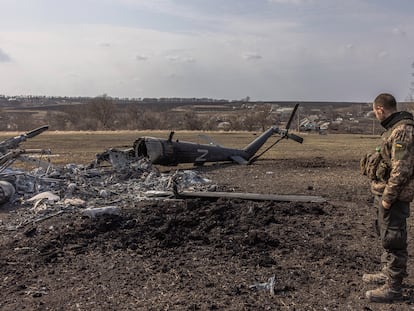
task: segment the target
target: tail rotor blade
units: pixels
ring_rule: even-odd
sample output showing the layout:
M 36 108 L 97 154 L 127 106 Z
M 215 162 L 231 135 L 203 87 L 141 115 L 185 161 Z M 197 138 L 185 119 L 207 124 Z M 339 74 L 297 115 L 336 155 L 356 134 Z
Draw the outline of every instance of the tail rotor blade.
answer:
M 287 136 L 288 138 L 293 140 L 299 143 L 303 143 L 303 140 L 305 140 L 301 137 L 297 135 L 289 133 Z
M 290 129 L 291 124 L 299 105 L 299 103 L 297 103 L 294 108 L 287 124 L 285 129 L 281 130 L 277 129 L 276 133 L 280 134 L 280 138 L 278 139 L 272 144 L 259 154 L 253 157 L 249 160 L 249 164 L 251 164 L 257 160 L 260 157 L 274 146 L 279 142 L 284 139 L 291 139 L 299 143 L 303 143 L 303 138 L 299 136 L 294 134 L 288 133 L 289 127 Z
M 297 103 L 294 108 L 291 115 L 289 120 L 286 126 L 286 130 L 288 130 L 290 127 L 292 121 L 295 115 L 297 108 L 298 110 L 299 103 Z

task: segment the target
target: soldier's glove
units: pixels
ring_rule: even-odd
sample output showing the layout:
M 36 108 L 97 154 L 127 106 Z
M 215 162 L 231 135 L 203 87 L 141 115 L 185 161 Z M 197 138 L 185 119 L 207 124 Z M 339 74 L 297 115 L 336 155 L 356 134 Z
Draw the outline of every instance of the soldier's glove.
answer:
M 377 180 L 386 182 L 389 179 L 390 175 L 391 169 L 388 165 L 384 160 L 381 160 L 378 165 L 376 172 L 376 178 Z

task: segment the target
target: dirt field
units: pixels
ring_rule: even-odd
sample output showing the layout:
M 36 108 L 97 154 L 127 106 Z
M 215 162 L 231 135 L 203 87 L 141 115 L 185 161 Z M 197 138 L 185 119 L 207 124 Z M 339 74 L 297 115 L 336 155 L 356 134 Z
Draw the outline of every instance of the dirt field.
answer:
M 359 155 L 343 144 L 343 152 L 324 154 L 324 145 L 299 145 L 293 154 L 287 150 L 289 143 L 280 147 L 281 155 L 273 159 L 264 159 L 250 166 L 242 166 L 222 164 L 195 168 L 201 175 L 214 181 L 219 190 L 271 194 L 293 194 L 321 196 L 327 199 L 326 203 L 277 202 L 221 199 L 210 201 L 198 199 L 127 202 L 119 202 L 123 212 L 118 216 L 106 216 L 93 219 L 82 217 L 77 213 L 64 213 L 37 223 L 33 223 L 17 230 L 8 230 L 7 225 L 16 215 L 12 210 L 3 208 L 0 215 L 1 227 L 0 269 L 2 280 L 0 287 L 0 310 L 414 310 L 414 274 L 406 280 L 404 291 L 405 301 L 390 305 L 368 303 L 363 293 L 370 288 L 361 282 L 362 273 L 379 269 L 380 244 L 372 228 L 374 213 L 366 179 L 359 174 Z M 409 253 L 413 254 L 413 219 L 409 223 Z M 336 137 L 322 139 L 334 142 Z

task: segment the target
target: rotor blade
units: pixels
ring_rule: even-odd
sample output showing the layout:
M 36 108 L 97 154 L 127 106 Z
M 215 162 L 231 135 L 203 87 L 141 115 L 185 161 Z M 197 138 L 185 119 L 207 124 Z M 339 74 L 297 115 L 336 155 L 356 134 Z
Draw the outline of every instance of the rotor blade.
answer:
M 286 138 L 291 139 L 299 143 L 303 143 L 303 138 L 294 134 L 289 134 L 288 131 L 289 129 L 295 114 L 298 108 L 299 104 L 300 103 L 297 103 L 294 108 L 288 122 L 286 126 L 286 129 L 279 132 L 281 135 L 281 137 L 259 154 L 253 157 L 249 160 L 249 164 L 253 163 L 254 162 L 260 157 L 274 146 L 283 139 Z
M 291 139 L 299 143 L 303 143 L 303 138 L 297 135 L 293 134 L 288 134 L 284 136 L 283 136 L 277 140 L 263 151 L 259 154 L 253 157 L 249 160 L 249 164 L 251 164 L 254 162 L 265 153 L 278 143 L 283 139 L 286 138 Z
M 26 137 L 28 138 L 32 138 L 40 134 L 45 131 L 49 128 L 49 125 L 43 125 L 45 126 L 40 126 L 42 127 L 37 128 L 25 133 Z
M 293 140 L 299 143 L 303 143 L 303 140 L 305 140 L 301 137 L 297 135 L 289 133 L 288 135 L 287 133 L 287 136 L 288 138 Z
M 299 103 L 297 103 L 294 108 L 291 115 L 289 120 L 286 126 L 286 130 L 288 130 L 290 127 L 291 123 L 293 119 L 297 109 L 299 105 Z
M 249 165 L 250 164 L 254 162 L 260 157 L 274 146 L 284 138 L 285 137 L 281 137 L 278 139 L 272 144 L 264 150 L 264 151 L 250 159 L 249 161 Z

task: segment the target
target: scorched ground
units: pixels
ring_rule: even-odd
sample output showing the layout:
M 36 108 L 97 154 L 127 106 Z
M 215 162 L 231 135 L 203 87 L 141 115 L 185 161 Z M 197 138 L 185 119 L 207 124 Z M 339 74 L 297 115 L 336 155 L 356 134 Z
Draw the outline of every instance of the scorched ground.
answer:
M 368 303 L 363 293 L 370 288 L 361 282 L 362 273 L 379 269 L 380 244 L 372 228 L 374 213 L 366 179 L 358 173 L 358 161 L 330 160 L 319 158 L 280 160 L 262 160 L 250 166 L 217 165 L 195 168 L 201 175 L 214 181 L 220 190 L 257 193 L 317 195 L 327 199 L 327 203 L 310 203 L 234 200 L 170 199 L 139 201 L 128 200 L 115 203 L 122 209 L 121 214 L 90 218 L 68 211 L 38 222 L 29 223 L 14 230 L 8 229 L 7 223 L 17 223 L 19 213 L 3 207 L 1 214 L 1 232 L 0 265 L 1 272 L 0 309 L 5 310 L 414 310 L 413 273 L 406 281 L 404 290 L 405 300 L 397 304 L 385 305 Z M 413 221 L 409 219 L 409 253 L 413 254 Z

